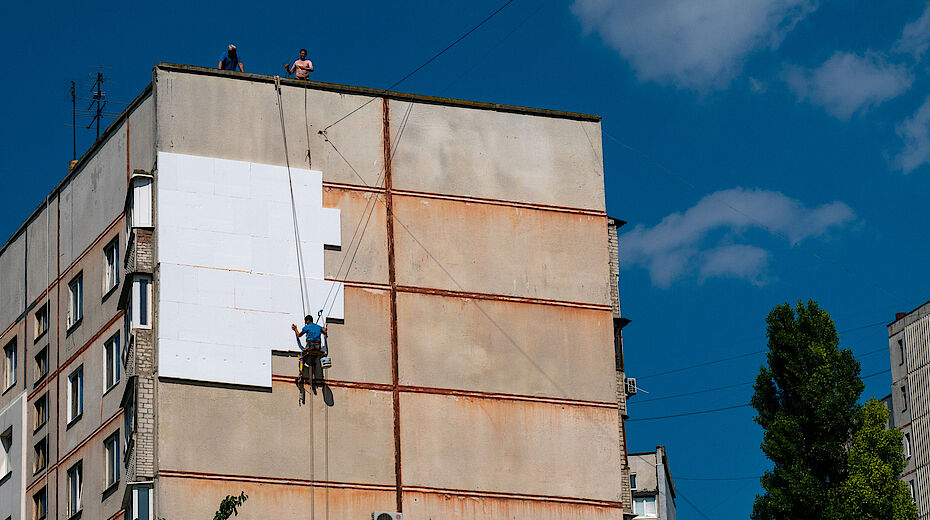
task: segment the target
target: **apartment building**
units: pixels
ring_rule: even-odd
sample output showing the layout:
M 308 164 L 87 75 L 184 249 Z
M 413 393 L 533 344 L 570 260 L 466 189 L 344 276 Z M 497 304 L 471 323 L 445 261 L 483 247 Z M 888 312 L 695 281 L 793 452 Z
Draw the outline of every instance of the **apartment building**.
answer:
M 630 512 L 624 430 L 625 404 L 616 229 L 622 223 L 606 216 L 600 125 L 596 116 L 446 99 L 160 63 L 147 87 L 0 251 L 0 344 L 5 346 L 0 418 L 4 480 L 0 482 L 0 518 L 193 518 L 210 516 L 225 495 L 248 494 L 240 518 L 371 518 L 373 513 L 421 518 L 619 519 Z M 289 326 L 302 323 L 305 312 L 326 325 L 333 364 L 320 387 L 296 381 L 299 344 Z
M 630 483 L 633 505 L 633 509 L 637 519 L 649 519 L 676 520 L 676 509 L 675 500 L 676 492 L 674 482 L 670 472 L 666 450 L 664 446 L 657 446 L 655 451 L 642 453 L 632 453 L 628 455 L 630 463 Z
M 926 518 L 930 513 L 930 419 L 930 396 L 926 393 L 930 385 L 930 301 L 908 313 L 897 313 L 894 321 L 888 325 L 889 347 L 892 381 L 891 396 L 884 400 L 891 412 L 889 422 L 892 426 L 900 429 L 903 433 L 904 455 L 908 462 L 900 478 L 907 482 L 916 503 L 920 518 Z

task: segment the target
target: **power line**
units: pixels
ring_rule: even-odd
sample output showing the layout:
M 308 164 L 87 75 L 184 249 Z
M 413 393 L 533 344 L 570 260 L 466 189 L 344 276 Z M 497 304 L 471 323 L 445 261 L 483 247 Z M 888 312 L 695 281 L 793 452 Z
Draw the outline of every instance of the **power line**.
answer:
M 755 381 L 747 381 L 745 382 L 722 386 L 671 395 L 645 399 L 640 399 L 628 401 L 627 405 L 644 403 L 664 400 L 701 394 L 744 386 L 753 385 Z M 859 359 L 881 352 L 887 351 L 887 347 L 883 347 L 855 356 Z M 871 378 L 889 371 L 889 369 L 862 377 L 860 378 L 864 379 Z
M 388 87 L 382 90 L 367 101 L 340 118 L 325 127 L 320 133 L 324 134 L 328 129 L 342 121 L 363 108 L 383 94 L 389 91 L 405 81 L 445 53 L 478 29 L 516 0 L 508 0 L 480 22 L 426 61 L 408 73 Z
M 764 353 L 766 349 L 756 351 L 718 359 L 660 372 L 636 377 L 639 380 L 670 374 L 712 365 L 728 361 L 752 356 Z M 838 335 L 886 324 L 886 320 L 873 323 L 850 329 L 847 329 L 837 332 Z
M 751 406 L 748 404 L 740 404 L 731 406 L 719 408 L 703 410 L 660 416 L 626 419 L 626 422 L 657 420 L 666 419 L 689 416 L 705 414 L 718 412 Z
M 702 517 L 707 520 L 711 520 L 712 519 L 701 510 L 689 499 L 685 495 L 681 493 L 681 491 L 676 489 L 677 493 L 675 493 L 679 496 L 687 503 Z
M 695 481 L 732 481 L 755 480 L 759 480 L 763 477 L 759 476 L 733 477 L 693 478 L 676 476 L 674 480 Z

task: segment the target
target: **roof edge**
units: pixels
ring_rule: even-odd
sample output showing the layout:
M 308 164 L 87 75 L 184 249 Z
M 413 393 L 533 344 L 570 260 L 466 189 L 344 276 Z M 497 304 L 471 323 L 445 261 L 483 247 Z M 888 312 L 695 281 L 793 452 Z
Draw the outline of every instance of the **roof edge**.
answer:
M 0 256 L 9 248 L 9 246 L 25 232 L 29 225 L 41 212 L 52 198 L 58 195 L 65 185 L 81 172 L 90 159 L 113 135 L 117 129 L 141 103 L 151 95 L 153 90 L 153 85 L 151 81 L 136 98 L 126 106 L 117 118 L 112 121 L 90 147 L 79 157 L 63 179 L 57 184 L 39 205 L 23 222 L 0 247 Z
M 427 104 L 443 105 L 495 111 L 594 122 L 599 122 L 602 116 L 564 111 L 455 99 L 355 86 L 294 79 L 280 77 L 281 83 L 289 86 L 308 87 L 319 90 L 373 97 L 383 97 L 396 100 L 417 102 Z M 158 63 L 154 68 L 166 71 L 231 78 L 240 80 L 273 83 L 275 76 L 221 70 L 206 67 L 169 63 Z

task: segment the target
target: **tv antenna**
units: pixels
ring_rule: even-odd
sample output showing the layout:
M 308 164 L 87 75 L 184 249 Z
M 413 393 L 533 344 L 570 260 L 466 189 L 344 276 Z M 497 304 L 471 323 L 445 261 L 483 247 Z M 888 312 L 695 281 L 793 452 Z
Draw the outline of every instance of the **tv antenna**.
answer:
M 92 98 L 91 103 L 88 107 L 89 111 L 96 103 L 96 107 L 94 116 L 87 128 L 90 129 L 92 125 L 96 125 L 96 136 L 98 140 L 100 136 L 100 123 L 102 116 L 102 111 L 106 106 L 107 102 L 105 99 L 106 94 L 102 89 L 102 84 L 104 80 L 103 73 L 97 71 L 96 80 L 90 90 L 92 93 Z M 73 81 L 72 83 L 72 93 L 73 91 Z

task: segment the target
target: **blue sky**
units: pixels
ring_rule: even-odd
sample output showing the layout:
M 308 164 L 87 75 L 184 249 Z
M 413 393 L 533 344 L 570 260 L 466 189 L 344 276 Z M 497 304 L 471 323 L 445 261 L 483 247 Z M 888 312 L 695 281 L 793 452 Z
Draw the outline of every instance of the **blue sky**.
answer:
M 763 358 L 760 354 L 658 377 L 658 372 L 764 349 L 764 315 L 776 304 L 814 297 L 835 317 L 844 344 L 859 355 L 888 346 L 883 323 L 930 298 L 930 243 L 926 240 L 930 189 L 930 99 L 928 93 L 930 17 L 925 1 L 689 0 L 535 2 L 516 0 L 492 21 L 397 89 L 426 94 L 593 113 L 603 116 L 608 212 L 628 222 L 621 240 L 623 313 L 634 321 L 624 330 L 627 368 L 645 391 L 630 401 L 631 418 L 647 418 L 747 403 L 750 386 L 657 401 L 645 400 L 753 380 Z M 7 51 L 0 109 L 3 189 L 0 193 L 0 236 L 8 237 L 65 173 L 71 154 L 69 79 L 86 92 L 99 65 L 110 80 L 106 88 L 110 100 L 128 102 L 150 81 L 153 64 L 163 61 L 214 66 L 227 42 L 238 44 L 247 71 L 276 75 L 299 47 L 309 47 L 316 80 L 376 87 L 388 86 L 492 11 L 500 2 L 315 3 L 265 4 L 233 0 L 225 3 L 93 4 L 19 3 L 5 7 L 0 39 Z M 759 483 L 751 480 L 713 481 L 687 479 L 758 476 L 766 466 L 751 409 L 741 408 L 717 413 L 628 423 L 631 451 L 645 451 L 664 443 L 680 491 L 706 515 L 724 519 L 747 518 Z M 862 357 L 863 375 L 889 368 L 886 351 Z M 888 374 L 867 379 L 866 396 L 889 394 Z M 679 498 L 681 519 L 701 518 L 701 514 Z M 78 155 L 94 140 L 92 132 L 78 133 Z

